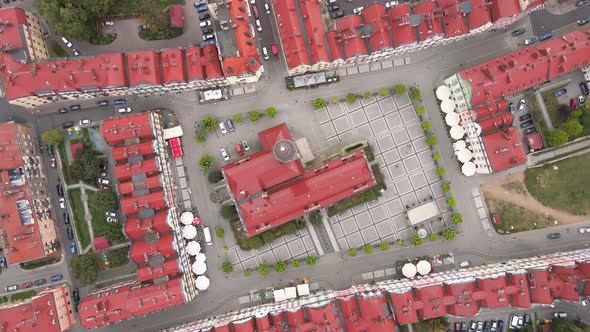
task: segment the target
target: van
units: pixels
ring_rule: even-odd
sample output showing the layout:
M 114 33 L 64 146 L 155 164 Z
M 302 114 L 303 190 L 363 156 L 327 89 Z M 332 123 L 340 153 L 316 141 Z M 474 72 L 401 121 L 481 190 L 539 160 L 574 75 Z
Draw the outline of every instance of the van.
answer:
M 211 246 L 212 244 L 212 240 L 210 230 L 208 226 L 205 226 L 203 229 L 205 241 L 208 246 Z
M 516 315 L 512 315 L 510 319 L 510 321 L 509 328 L 513 329 L 517 327 L 518 326 L 519 316 Z
M 263 53 L 263 57 L 266 61 L 267 60 L 269 59 L 269 55 L 266 47 L 263 47 L 262 49 Z

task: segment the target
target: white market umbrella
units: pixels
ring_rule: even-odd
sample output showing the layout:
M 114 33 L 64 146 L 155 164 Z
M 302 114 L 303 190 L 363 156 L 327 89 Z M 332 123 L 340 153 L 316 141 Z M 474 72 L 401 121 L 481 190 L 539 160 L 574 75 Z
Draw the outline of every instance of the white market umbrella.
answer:
M 194 219 L 194 216 L 192 212 L 184 212 L 180 217 L 180 222 L 185 225 L 191 225 Z
M 192 240 L 193 239 L 197 236 L 197 231 L 195 227 L 191 225 L 188 225 L 184 227 L 182 231 L 183 233 L 183 237 L 186 239 Z
M 203 264 L 206 260 L 206 255 L 203 253 L 198 253 L 195 258 L 195 261 L 198 262 L 203 262 Z
M 449 112 L 451 113 L 447 113 L 445 117 L 445 123 L 449 126 L 454 126 L 458 125 L 460 121 L 460 117 L 457 113 L 453 112 Z
M 443 101 L 449 98 L 451 94 L 451 91 L 449 87 L 445 85 L 442 85 L 438 87 L 436 91 L 436 95 L 439 100 Z
M 196 256 L 201 250 L 201 244 L 196 241 L 190 241 L 186 246 L 186 251 L 189 255 L 194 256 Z
M 456 151 L 457 150 L 461 150 L 466 149 L 466 142 L 463 140 L 457 140 L 453 145 Z
M 465 131 L 463 127 L 461 126 L 455 125 L 457 126 L 452 126 L 450 130 L 450 136 L 455 140 L 457 140 L 463 138 L 465 134 Z M 449 114 L 453 114 L 455 113 L 451 113 Z
M 443 100 L 441 104 L 441 108 L 442 112 L 447 113 L 451 113 L 455 110 L 456 106 L 453 100 L 449 99 L 445 99 L 447 100 Z
M 428 261 L 424 260 L 422 260 L 418 262 L 416 266 L 417 270 L 417 272 L 421 274 L 421 275 L 425 275 L 431 272 L 431 265 Z
M 461 149 L 463 150 L 459 150 L 457 154 L 457 157 L 460 162 L 465 163 L 469 161 L 473 158 L 473 156 L 472 152 L 467 149 Z
M 409 278 L 413 278 L 416 274 L 417 272 L 416 267 L 414 264 L 410 263 L 406 263 L 402 268 L 402 273 L 405 277 Z
M 198 276 L 195 282 L 197 289 L 201 290 L 202 291 L 207 290 L 210 285 L 210 279 L 205 276 Z
M 476 165 L 472 162 L 468 162 L 464 164 L 463 164 L 461 169 L 463 174 L 467 176 L 473 176 L 476 172 Z
M 192 268 L 193 273 L 200 275 L 204 274 L 207 270 L 207 267 L 205 263 L 203 262 L 198 262 L 198 261 L 193 263 L 191 268 Z

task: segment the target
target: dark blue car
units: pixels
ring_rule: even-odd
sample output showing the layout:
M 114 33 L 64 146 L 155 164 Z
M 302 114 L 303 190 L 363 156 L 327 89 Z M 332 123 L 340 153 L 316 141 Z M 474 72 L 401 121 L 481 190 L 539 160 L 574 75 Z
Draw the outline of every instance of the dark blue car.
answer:
M 115 99 L 114 101 L 114 105 L 121 105 L 126 104 L 126 99 L 122 98 L 124 99 Z
M 567 90 L 565 89 L 561 89 L 554 92 L 555 97 L 558 97 L 567 93 Z
M 52 278 L 50 278 L 52 282 L 54 282 L 59 281 L 63 279 L 63 275 L 62 274 L 59 274 L 55 275 L 50 277 Z
M 97 104 L 98 107 L 101 107 L 108 106 L 109 102 L 105 100 L 101 100 L 103 101 L 98 101 Z
M 547 40 L 551 38 L 552 38 L 552 33 L 550 32 L 548 33 L 546 33 L 540 36 L 539 35 L 539 40 L 542 41 Z

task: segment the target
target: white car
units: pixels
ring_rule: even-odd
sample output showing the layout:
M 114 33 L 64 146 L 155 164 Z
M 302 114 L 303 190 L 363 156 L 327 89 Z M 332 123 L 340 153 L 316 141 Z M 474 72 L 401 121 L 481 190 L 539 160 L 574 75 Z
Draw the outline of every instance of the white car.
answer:
M 84 120 L 80 120 L 79 123 L 80 126 L 87 125 L 91 123 L 92 122 L 88 119 L 82 119 Z
M 566 312 L 556 312 L 552 315 L 556 318 L 567 318 L 567 316 L 568 316 Z
M 79 51 L 77 49 L 73 49 L 72 52 L 75 56 L 79 56 L 81 55 Z
M 362 6 L 360 7 L 354 8 L 353 10 L 353 14 L 360 15 L 362 11 L 365 8 Z
M 590 298 L 585 298 L 585 299 L 581 301 L 581 304 L 584 306 L 588 306 L 586 305 L 590 304 Z
M 250 0 L 250 4 L 254 4 L 257 2 L 254 0 Z
M 60 198 L 59 201 L 60 208 L 65 209 L 65 198 Z
M 118 109 L 118 113 L 129 113 L 131 112 L 131 108 L 129 107 L 125 107 L 127 108 L 122 108 Z
M 69 40 L 64 37 L 61 37 L 62 42 L 69 48 L 71 48 L 73 45 Z
M 519 108 L 518 106 L 519 111 L 523 111 L 525 107 L 526 101 L 525 99 L 521 99 L 519 103 Z
M 104 178 L 100 178 L 98 182 L 100 183 L 98 184 L 109 185 L 110 183 L 110 181 L 109 180 Z
M 578 232 L 581 234 L 589 233 L 590 235 L 590 227 L 582 227 L 578 229 Z
M 204 21 L 200 22 L 200 27 L 204 27 L 211 26 L 211 21 L 209 20 Z
M 385 4 L 386 8 L 390 8 L 395 6 L 398 5 L 398 1 L 392 1 L 388 2 Z
M 106 220 L 109 223 L 116 223 L 119 221 L 116 219 L 111 217 L 107 217 Z
M 222 157 L 225 161 L 229 161 L 230 158 L 225 148 L 222 148 L 220 151 L 220 153 Z
M 109 20 L 107 21 L 103 21 L 102 25 L 106 27 L 107 26 L 114 26 L 114 21 Z
M 266 14 L 269 15 L 271 14 L 270 8 L 268 3 L 265 3 L 264 6 Z
M 219 122 L 219 126 L 220 130 L 223 135 L 227 134 L 227 129 L 224 122 L 222 121 L 223 122 Z
M 261 32 L 262 30 L 262 28 L 261 23 L 259 19 L 256 19 L 255 22 L 257 30 L 257 31 Z

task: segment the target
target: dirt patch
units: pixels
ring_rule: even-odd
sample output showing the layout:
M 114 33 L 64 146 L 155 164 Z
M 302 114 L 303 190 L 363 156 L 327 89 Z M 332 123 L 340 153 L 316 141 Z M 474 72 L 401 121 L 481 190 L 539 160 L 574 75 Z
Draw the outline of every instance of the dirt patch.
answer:
M 498 213 L 502 221 L 500 225 L 494 225 L 497 231 L 517 232 L 548 227 L 563 224 L 571 224 L 586 221 L 588 216 L 575 215 L 545 206 L 530 195 L 524 183 L 524 172 L 519 172 L 514 174 L 487 182 L 481 185 L 481 188 L 486 200 L 490 213 Z

